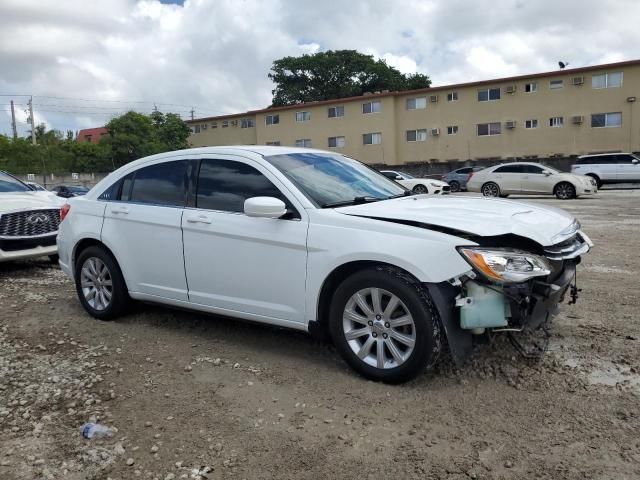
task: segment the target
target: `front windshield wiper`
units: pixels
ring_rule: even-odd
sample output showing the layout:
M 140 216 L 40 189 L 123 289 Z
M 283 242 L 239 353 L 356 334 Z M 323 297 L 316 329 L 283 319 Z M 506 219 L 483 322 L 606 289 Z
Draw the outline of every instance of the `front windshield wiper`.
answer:
M 354 205 L 374 202 L 379 201 L 384 199 L 368 196 L 359 196 L 349 200 L 345 200 L 333 202 L 326 203 L 321 205 L 321 208 L 330 208 L 344 206 Z
M 385 198 L 385 200 L 393 199 L 397 198 L 410 196 L 415 195 L 415 192 L 414 192 L 410 190 L 405 190 L 402 194 L 394 195 L 390 196 Z

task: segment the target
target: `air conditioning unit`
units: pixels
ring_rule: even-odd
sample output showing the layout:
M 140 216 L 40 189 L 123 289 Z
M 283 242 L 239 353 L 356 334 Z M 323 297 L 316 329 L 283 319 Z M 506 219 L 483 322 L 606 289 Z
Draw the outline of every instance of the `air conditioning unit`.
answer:
M 430 102 L 435 103 L 438 101 L 438 95 L 431 95 L 430 98 Z
M 238 125 L 238 121 L 236 120 L 232 120 L 231 122 L 231 126 L 237 127 Z
M 432 128 L 431 131 L 431 135 L 433 136 L 437 136 L 441 133 L 440 132 L 439 128 Z
M 506 121 L 504 123 L 505 128 L 510 129 L 514 129 L 516 126 L 516 121 L 510 120 Z
M 505 87 L 505 93 L 512 94 L 514 94 L 516 90 L 516 85 L 509 85 Z
M 575 85 L 583 85 L 584 83 L 584 76 L 574 76 L 576 77 L 572 77 L 572 84 Z
M 582 124 L 584 121 L 584 116 L 578 115 L 574 115 L 572 118 L 572 123 L 575 124 Z

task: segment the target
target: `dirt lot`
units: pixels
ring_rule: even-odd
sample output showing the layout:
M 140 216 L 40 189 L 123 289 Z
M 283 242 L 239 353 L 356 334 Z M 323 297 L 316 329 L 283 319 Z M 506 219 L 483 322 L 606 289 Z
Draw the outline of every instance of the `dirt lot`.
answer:
M 329 479 L 376 478 L 640 479 L 640 337 L 638 279 L 640 275 L 640 191 L 601 191 L 597 198 L 563 202 L 538 197 L 532 201 L 563 207 L 577 215 L 597 246 L 581 265 L 579 276 L 582 297 L 576 306 L 564 305 L 554 325 L 550 351 L 540 364 L 521 359 L 507 341 L 479 347 L 467 367 L 458 371 L 446 363 L 406 385 L 390 386 L 364 381 L 349 370 L 330 346 L 318 344 L 304 334 L 139 304 L 127 318 L 107 324 L 90 319 L 81 309 L 71 284 L 59 270 L 42 261 L 0 265 L 0 479 L 173 479 L 264 478 Z M 82 440 L 77 427 L 90 419 L 118 428 L 113 439 Z

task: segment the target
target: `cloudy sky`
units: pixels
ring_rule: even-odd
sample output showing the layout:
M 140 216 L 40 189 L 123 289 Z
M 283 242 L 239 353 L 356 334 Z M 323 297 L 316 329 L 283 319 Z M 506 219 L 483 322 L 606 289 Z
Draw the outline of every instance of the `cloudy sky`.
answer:
M 571 67 L 640 58 L 640 0 L 493 0 L 489 2 L 465 0 L 185 0 L 0 0 L 0 133 L 10 133 L 9 101 L 14 99 L 20 134 L 26 132 L 26 95 L 34 95 L 35 120 L 61 130 L 101 126 L 112 116 L 131 108 L 149 112 L 155 104 L 163 111 L 175 111 L 187 118 L 192 106 L 199 117 L 265 107 L 270 103 L 272 85 L 266 76 L 273 60 L 285 56 L 330 49 L 355 49 L 382 58 L 402 71 L 427 73 L 436 85 L 557 69 L 557 60 L 569 61 Z

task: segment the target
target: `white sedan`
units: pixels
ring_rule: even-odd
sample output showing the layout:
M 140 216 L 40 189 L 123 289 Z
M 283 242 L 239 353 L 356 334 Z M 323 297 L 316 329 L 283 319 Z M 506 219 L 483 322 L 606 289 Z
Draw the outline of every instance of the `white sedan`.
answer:
M 554 195 L 559 199 L 565 200 L 585 195 L 591 195 L 597 193 L 596 181 L 588 176 L 562 172 L 541 164 L 524 162 L 502 164 L 481 170 L 472 174 L 467 183 L 467 190 L 471 192 L 481 192 L 484 196 L 493 197 L 506 197 L 511 194 L 547 194 Z
M 407 381 L 437 361 L 446 344 L 455 361 L 461 364 L 472 350 L 472 336 L 497 331 L 521 331 L 545 326 L 566 294 L 576 296 L 571 286 L 581 257 L 592 245 L 573 216 L 558 209 L 490 199 L 415 195 L 372 169 L 343 155 L 308 148 L 239 146 L 198 148 L 155 155 L 129 163 L 109 175 L 84 196 L 71 198 L 62 210 L 58 243 L 61 268 L 74 280 L 79 301 L 91 316 L 105 321 L 123 315 L 131 298 L 301 330 L 331 340 L 347 363 L 367 378 L 390 382 Z
M 417 194 L 450 194 L 450 187 L 447 183 L 440 180 L 437 180 L 425 178 L 416 178 L 406 173 L 390 170 L 381 170 L 380 172 L 389 179 L 393 180 Z

